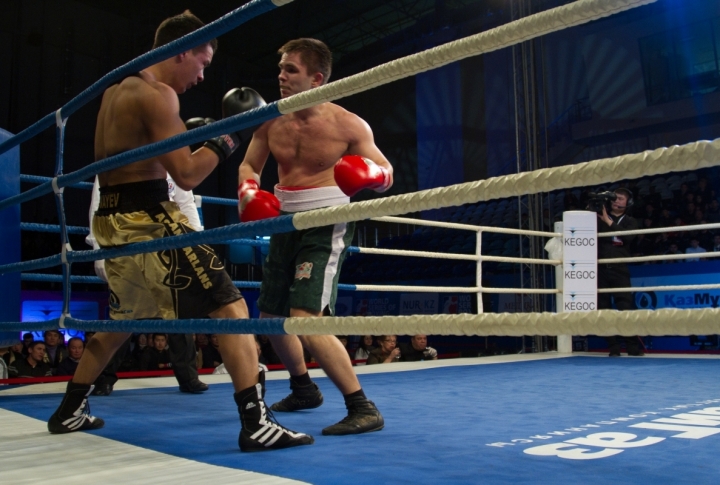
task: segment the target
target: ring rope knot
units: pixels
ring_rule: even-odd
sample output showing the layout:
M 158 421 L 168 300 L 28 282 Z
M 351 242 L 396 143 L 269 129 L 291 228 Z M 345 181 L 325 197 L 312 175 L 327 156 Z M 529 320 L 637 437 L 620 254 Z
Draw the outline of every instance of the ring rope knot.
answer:
M 58 195 L 63 194 L 64 191 L 64 187 L 59 187 L 58 184 L 58 178 L 57 176 L 52 179 L 51 184 L 52 187 L 55 194 Z

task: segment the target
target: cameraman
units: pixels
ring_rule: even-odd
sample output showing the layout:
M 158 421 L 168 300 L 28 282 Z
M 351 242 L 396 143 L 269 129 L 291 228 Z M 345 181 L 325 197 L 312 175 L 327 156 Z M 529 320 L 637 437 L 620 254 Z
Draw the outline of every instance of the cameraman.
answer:
M 632 206 L 633 196 L 630 190 L 623 188 L 619 188 L 614 191 L 615 199 L 607 204 L 602 204 L 602 212 L 598 214 L 598 233 L 634 230 L 638 228 L 637 220 L 626 214 L 627 209 Z M 629 269 L 625 263 L 616 264 L 598 264 L 598 288 L 619 288 L 631 286 Z M 630 245 L 635 235 L 624 236 L 604 237 L 598 238 L 598 259 L 630 257 Z M 635 309 L 633 295 L 632 292 L 598 293 L 598 309 L 612 309 L 612 299 L 614 300 L 616 309 L 622 311 Z M 638 344 L 640 339 L 636 337 L 625 337 L 628 355 L 637 356 L 644 355 Z M 609 349 L 609 356 L 613 357 L 620 356 L 620 345 L 617 336 L 607 338 Z

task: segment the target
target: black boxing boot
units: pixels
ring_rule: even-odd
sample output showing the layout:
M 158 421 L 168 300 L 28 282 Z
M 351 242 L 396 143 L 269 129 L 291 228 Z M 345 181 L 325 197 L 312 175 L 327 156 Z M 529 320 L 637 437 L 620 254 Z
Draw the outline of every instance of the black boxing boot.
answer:
M 277 423 L 271 413 L 266 407 L 262 397 L 264 390 L 264 372 L 260 371 L 258 384 L 234 394 L 234 398 L 238 406 L 241 423 L 241 430 L 238 441 L 241 451 L 245 452 L 266 451 L 310 444 L 314 443 L 314 438 L 309 435 L 292 431 Z
M 300 410 L 318 408 L 323 402 L 323 396 L 317 385 L 312 381 L 307 373 L 300 376 L 291 376 L 290 381 L 290 388 L 292 392 L 282 400 L 273 404 L 271 407 L 272 411 L 281 412 L 291 412 Z
M 345 397 L 346 407 L 348 411 L 348 415 L 339 422 L 322 430 L 322 435 L 341 435 L 358 434 L 362 433 L 382 430 L 384 427 L 384 419 L 377 408 L 374 403 L 366 398 L 363 391 L 361 390 Z
M 94 386 L 87 384 L 77 384 L 70 381 L 67 387 L 66 393 L 59 407 L 51 417 L 48 422 L 48 429 L 50 433 L 55 434 L 70 433 L 70 432 L 97 429 L 104 427 L 104 421 L 100 418 L 90 415 L 90 408 L 86 397 L 92 392 Z

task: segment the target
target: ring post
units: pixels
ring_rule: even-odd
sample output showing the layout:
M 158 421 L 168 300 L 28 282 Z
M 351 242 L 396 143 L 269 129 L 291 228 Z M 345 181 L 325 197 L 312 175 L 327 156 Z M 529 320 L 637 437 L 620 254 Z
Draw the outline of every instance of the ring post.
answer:
M 563 312 L 588 312 L 597 310 L 597 262 L 598 258 L 597 247 L 597 214 L 589 211 L 568 211 L 563 213 L 563 258 L 562 277 L 563 299 L 561 308 Z
M 0 264 L 7 264 L 19 261 L 21 257 L 20 244 L 20 205 L 15 205 L 0 211 L 0 224 L 4 228 L 0 233 Z M 21 289 L 20 273 L 0 274 L 0 290 L 3 296 L 3 303 L 0 307 L 0 321 L 20 321 Z M 0 179 L 0 200 L 20 194 L 20 147 L 15 147 L 0 155 L 0 165 L 3 169 Z M 11 345 L 19 340 L 19 332 L 0 332 L 0 346 Z M 0 128 L 0 142 L 10 139 L 14 135 Z

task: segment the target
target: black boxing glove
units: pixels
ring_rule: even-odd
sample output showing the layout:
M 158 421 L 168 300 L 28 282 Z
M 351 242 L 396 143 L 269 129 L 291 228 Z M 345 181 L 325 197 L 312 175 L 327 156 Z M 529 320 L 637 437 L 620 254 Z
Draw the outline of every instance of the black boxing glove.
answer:
M 245 87 L 232 89 L 225 94 L 222 101 L 222 111 L 223 119 L 249 110 L 261 107 L 267 105 L 264 100 L 255 90 Z
M 215 122 L 215 120 L 211 118 L 196 117 L 187 120 L 184 122 L 185 126 L 188 131 L 197 128 L 208 125 Z M 202 146 L 203 142 L 197 142 L 189 146 L 192 152 L 194 152 Z
M 234 88 L 226 93 L 222 101 L 222 113 L 224 118 L 236 115 L 265 105 L 265 101 L 255 90 L 245 87 L 240 88 Z M 237 148 L 241 141 L 240 133 L 237 132 L 224 135 L 208 140 L 203 146 L 212 150 L 218 155 L 220 163 L 227 159 Z

